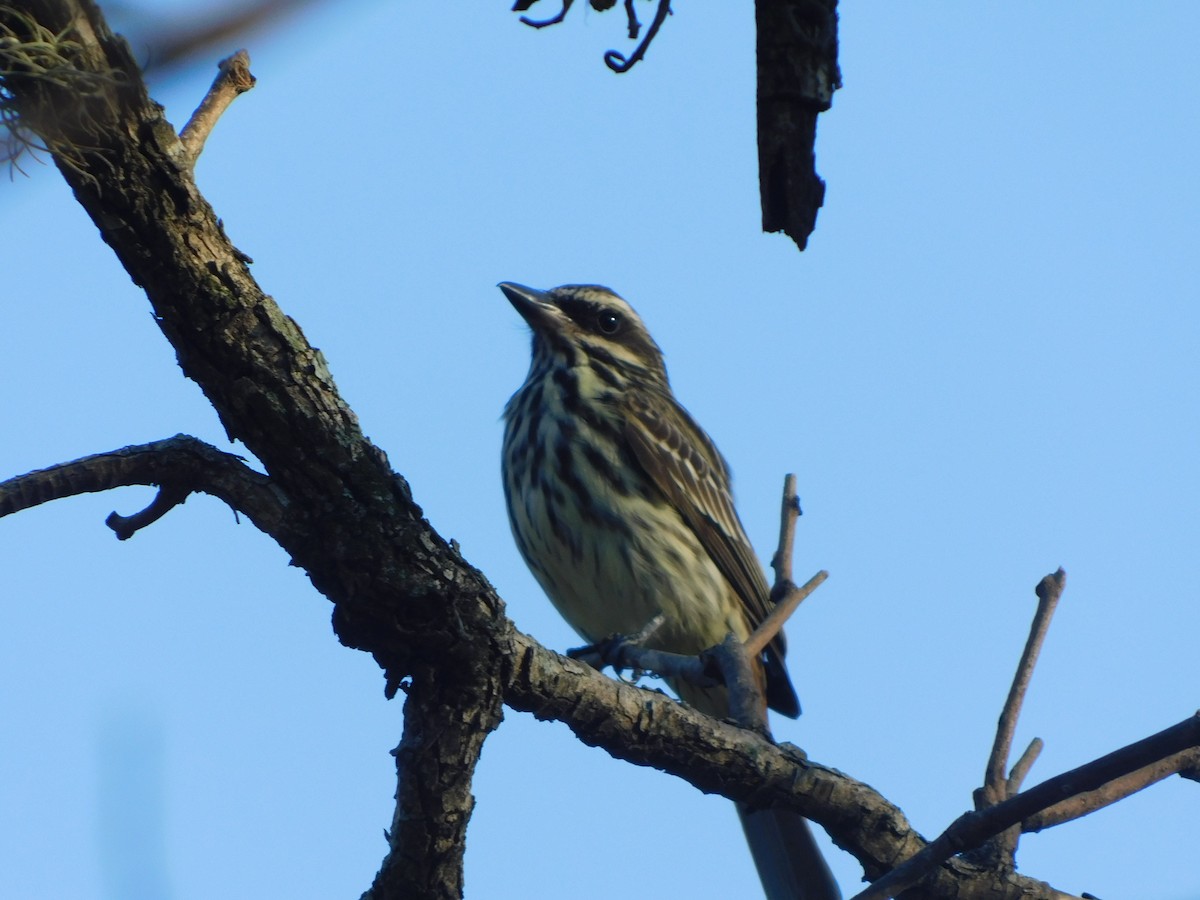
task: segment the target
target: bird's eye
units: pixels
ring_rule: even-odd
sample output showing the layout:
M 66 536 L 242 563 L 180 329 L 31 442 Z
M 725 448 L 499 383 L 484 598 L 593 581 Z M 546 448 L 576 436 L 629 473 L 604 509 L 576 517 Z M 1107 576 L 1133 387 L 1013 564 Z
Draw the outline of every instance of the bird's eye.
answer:
M 597 321 L 597 325 L 600 332 L 606 335 L 613 335 L 618 331 L 621 325 L 621 317 L 616 313 L 609 310 L 603 310 L 598 314 Z

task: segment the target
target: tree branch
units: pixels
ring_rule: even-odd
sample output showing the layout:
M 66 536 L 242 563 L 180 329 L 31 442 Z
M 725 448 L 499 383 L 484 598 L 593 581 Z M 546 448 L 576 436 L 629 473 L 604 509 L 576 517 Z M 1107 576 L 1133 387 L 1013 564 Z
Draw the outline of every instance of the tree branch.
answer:
M 996 735 L 986 768 L 983 786 L 973 793 L 976 810 L 982 810 L 1008 799 L 1016 794 L 1041 750 L 1042 742 L 1036 738 L 1006 778 L 1005 769 L 1012 752 L 1012 743 L 1023 702 L 1046 635 L 1065 584 L 1065 573 L 1060 567 L 1055 573 L 1045 576 L 1035 588 L 1038 603 L 1029 634 L 998 722 Z M 1014 825 L 982 847 L 977 861 L 1009 868 L 1015 868 L 1015 857 L 1021 829 Z
M 990 806 L 1009 797 L 1006 785 L 1005 768 L 1010 755 L 1012 742 L 1023 701 L 1055 610 L 1065 585 L 1065 572 L 1060 568 L 1054 573 L 1043 578 L 1036 588 L 1038 604 L 1029 635 L 999 720 L 992 751 L 988 761 L 983 788 L 984 801 Z
M 460 889 L 463 825 L 470 810 L 469 787 L 479 747 L 497 719 L 500 694 L 512 707 L 566 722 L 585 741 L 638 764 L 659 766 L 706 790 L 762 807 L 787 806 L 820 823 L 876 877 L 926 846 L 900 811 L 864 784 L 806 760 L 799 751 L 697 713 L 664 697 L 620 683 L 546 650 L 515 631 L 491 585 L 424 521 L 404 479 L 392 472 L 384 454 L 365 439 L 354 414 L 338 392 L 322 356 L 249 274 L 246 256 L 231 244 L 192 180 L 183 144 L 147 94 L 128 47 L 111 33 L 92 0 L 22 0 L 19 14 L 0 6 L 0 26 L 26 35 L 31 17 L 55 39 L 69 77 L 50 79 L 0 73 L 22 122 L 42 135 L 66 181 L 133 279 L 142 286 L 185 374 L 200 385 L 231 437 L 241 439 L 266 469 L 270 493 L 289 517 L 304 508 L 304 528 L 279 527 L 273 534 L 334 605 L 334 627 L 344 644 L 373 652 L 392 684 L 407 685 L 406 730 L 398 755 L 400 782 L 390 852 L 372 895 L 442 896 Z M 1029 878 L 949 862 L 924 877 L 932 890 L 964 897 L 1029 898 L 1059 896 Z M 423 854 L 437 854 L 418 868 L 407 863 Z M 436 769 L 441 775 L 428 785 L 421 780 Z
M 1153 762 L 1107 783 L 1095 790 L 1085 791 L 1026 818 L 1022 823 L 1022 831 L 1028 833 L 1038 832 L 1080 817 L 1117 802 L 1134 793 L 1175 774 L 1183 775 L 1200 764 L 1200 748 L 1192 747 Z
M 1060 898 L 1071 896 L 1014 872 L 979 866 L 949 856 L 974 846 L 1073 793 L 1099 785 L 1182 747 L 1200 745 L 1200 721 L 1196 717 L 1050 780 L 988 811 L 967 813 L 950 828 L 934 850 L 909 824 L 901 811 L 867 785 L 811 761 L 790 745 L 775 745 L 762 735 L 714 720 L 658 694 L 605 677 L 589 667 L 548 651 L 526 636 L 515 631 L 511 671 L 505 673 L 505 704 L 544 719 L 563 721 L 586 744 L 602 748 L 616 758 L 666 771 L 705 791 L 762 807 L 788 807 L 823 826 L 836 843 L 859 859 L 868 878 L 880 878 L 904 859 L 919 859 L 920 875 L 924 895 L 966 898 Z M 884 897 L 890 880 L 879 890 L 861 897 Z M 916 883 L 904 875 L 903 885 Z
M 502 720 L 501 695 L 495 678 L 471 685 L 459 682 L 447 671 L 429 671 L 413 679 L 406 689 L 403 738 L 394 752 L 398 783 L 395 812 L 388 836 L 389 850 L 372 885 L 361 900 L 405 900 L 412 897 L 462 898 L 463 894 L 463 857 L 467 827 L 474 805 L 470 782 L 485 740 Z
M 857 895 L 852 900 L 887 900 L 915 884 L 952 855 L 978 846 L 988 839 L 1042 811 L 1084 792 L 1094 791 L 1155 761 L 1200 746 L 1200 712 L 1174 726 L 1115 751 L 1084 765 L 1054 777 L 1010 799 L 983 810 L 963 814 L 940 836 L 913 857 Z
M 53 151 L 61 174 L 134 281 L 145 289 L 160 328 L 174 347 L 182 370 L 202 388 L 230 436 L 242 440 L 267 471 L 274 489 L 291 510 L 305 509 L 305 528 L 281 529 L 273 535 L 322 592 L 334 602 L 334 627 L 344 644 L 372 652 L 391 683 L 440 671 L 455 672 L 454 685 L 483 685 L 497 673 L 507 621 L 491 585 L 424 521 L 405 481 L 392 471 L 384 454 L 364 438 L 356 417 L 337 390 L 323 357 L 250 275 L 246 256 L 229 242 L 218 219 L 193 182 L 182 142 L 147 93 L 128 46 L 111 32 L 92 0 L 22 0 L 19 11 L 0 6 L 0 25 L 23 39 L 34 20 L 55 38 L 72 83 L 0 74 L 24 125 L 36 131 Z M 455 729 L 429 733 L 420 750 L 460 767 L 453 780 L 469 782 L 477 754 Z M 442 847 L 441 864 L 420 870 L 439 880 L 419 893 L 430 896 L 462 879 L 446 872 L 461 861 L 461 847 Z M 440 810 L 407 806 L 404 815 L 425 817 L 421 827 L 440 840 L 461 840 L 461 830 L 435 819 Z M 444 680 L 431 683 L 429 706 L 453 710 L 462 695 Z M 88 79 L 89 92 L 73 90 L 72 85 Z
M 58 499 L 133 485 L 161 486 L 160 493 L 148 508 L 135 516 L 123 517 L 113 513 L 107 521 L 122 541 L 184 501 L 189 493 L 200 492 L 215 496 L 249 518 L 261 531 L 276 537 L 297 524 L 284 498 L 274 489 L 269 478 L 249 468 L 239 457 L 223 452 L 191 436 L 179 435 L 168 439 L 94 455 L 28 473 L 0 483 L 0 517 Z

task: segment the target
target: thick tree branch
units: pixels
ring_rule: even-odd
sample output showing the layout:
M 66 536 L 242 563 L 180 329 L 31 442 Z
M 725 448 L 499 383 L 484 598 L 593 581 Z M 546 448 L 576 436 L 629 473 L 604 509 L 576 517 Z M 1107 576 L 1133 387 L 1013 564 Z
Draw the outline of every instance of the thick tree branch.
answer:
M 918 857 L 920 896 L 968 898 L 1061 898 L 1069 896 L 1029 877 L 949 856 L 969 849 L 1069 795 L 1098 786 L 1182 748 L 1200 745 L 1200 720 L 1193 717 L 1168 730 L 1058 776 L 988 811 L 967 813 L 949 829 L 933 852 L 900 811 L 867 785 L 811 761 L 788 745 L 775 745 L 762 735 L 712 720 L 661 695 L 602 676 L 589 667 L 547 650 L 518 632 L 514 637 L 514 667 L 506 675 L 505 702 L 515 709 L 532 712 L 538 718 L 562 721 L 586 744 L 600 747 L 615 757 L 670 772 L 702 790 L 762 807 L 787 806 L 823 826 L 838 845 L 857 857 L 869 878 L 878 879 L 907 859 Z M 901 886 L 916 883 L 905 876 Z M 883 897 L 882 891 L 862 896 Z
M 195 491 L 213 495 L 250 519 L 261 530 L 275 537 L 298 524 L 284 497 L 273 488 L 268 477 L 250 469 L 239 457 L 223 452 L 191 436 L 178 435 L 173 438 L 94 455 L 28 473 L 0 483 L 0 517 L 58 499 L 133 485 L 159 486 L 163 489 L 148 509 L 134 517 L 111 516 L 108 523 L 122 540 L 144 525 L 149 524 Z
M 499 725 L 502 717 L 500 692 L 494 679 L 475 685 L 460 684 L 443 671 L 430 671 L 414 678 L 406 687 L 403 738 L 394 752 L 398 781 L 395 813 L 388 835 L 389 851 L 364 900 L 406 900 L 413 897 L 452 899 L 463 896 L 462 859 L 467 825 L 474 806 L 470 780 L 487 735 Z M 437 823 L 437 831 L 431 833 L 430 821 Z
M 59 55 L 70 79 L 42 80 L 25 71 L 1 73 L 17 114 L 53 149 L 60 172 L 133 279 L 143 288 L 185 374 L 201 386 L 231 437 L 242 440 L 267 471 L 274 489 L 294 508 L 305 508 L 307 528 L 282 530 L 277 539 L 318 589 L 335 602 L 334 625 L 343 643 L 371 651 L 393 680 L 428 677 L 431 671 L 454 673 L 428 686 L 427 706 L 453 711 L 462 697 L 453 685 L 484 686 L 500 667 L 499 654 L 506 623 L 499 600 L 484 578 L 425 522 L 403 479 L 393 473 L 384 454 L 365 439 L 355 416 L 338 392 L 322 356 L 250 276 L 246 257 L 229 242 L 219 221 L 192 181 L 186 149 L 147 92 L 127 44 L 110 33 L 97 6 L 89 0 L 22 0 L 19 12 L 0 6 L 0 24 L 22 39 L 43 39 L 29 33 L 31 20 L 57 39 Z M 429 896 L 462 879 L 447 872 L 462 861 L 461 827 L 437 817 L 438 810 L 403 807 L 409 840 L 420 830 L 428 846 L 440 847 L 439 864 L 422 870 L 437 882 L 424 886 Z M 420 745 L 444 764 L 453 758 L 468 782 L 478 754 L 451 729 Z

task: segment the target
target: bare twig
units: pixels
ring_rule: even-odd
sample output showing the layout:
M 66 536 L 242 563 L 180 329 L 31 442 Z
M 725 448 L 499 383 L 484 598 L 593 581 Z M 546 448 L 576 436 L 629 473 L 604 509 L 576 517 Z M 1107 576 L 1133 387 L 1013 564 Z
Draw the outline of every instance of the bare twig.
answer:
M 771 591 L 771 598 L 774 603 L 772 610 L 745 643 L 747 652 L 753 657 L 761 653 L 780 631 L 784 623 L 801 603 L 828 577 L 828 573 L 822 570 L 815 575 L 802 587 L 797 587 L 793 581 L 793 555 L 797 521 L 802 512 L 796 488 L 797 480 L 794 474 L 789 473 L 785 477 L 781 507 L 779 543 L 771 562 L 771 568 L 775 571 L 776 579 Z
M 119 540 L 127 540 L 142 528 L 154 523 L 172 509 L 185 501 L 190 491 L 175 485 L 164 485 L 159 490 L 152 502 L 141 511 L 130 516 L 122 516 L 114 511 L 105 519 L 105 524 L 113 530 Z
M 1020 788 L 1033 765 L 1044 747 L 1044 742 L 1039 738 L 1035 737 L 1030 743 L 1010 772 L 1006 785 L 1006 796 L 1012 796 L 1019 792 Z
M 542 20 L 536 20 L 524 15 L 519 18 L 520 22 L 528 26 L 538 29 L 558 24 L 564 20 L 572 5 L 575 0 L 562 0 L 562 6 L 558 14 L 548 19 Z
M 797 480 L 795 474 L 789 473 L 785 477 L 781 510 L 781 519 L 779 545 L 770 565 L 776 574 L 776 584 L 792 582 L 793 558 L 796 523 L 802 512 L 797 491 Z
M 643 58 L 667 16 L 671 14 L 670 0 L 658 0 L 655 16 L 644 38 L 629 57 L 615 50 L 608 50 L 604 56 L 605 63 L 614 72 L 620 74 L 628 71 Z M 519 18 L 520 22 L 532 28 L 539 29 L 559 24 L 564 21 L 575 0 L 561 0 L 562 5 L 558 13 L 549 18 L 539 20 L 523 15 Z M 627 32 L 630 40 L 637 40 L 642 26 L 634 8 L 633 0 L 625 0 L 624 7 L 627 18 Z M 513 6 L 513 11 L 525 11 L 537 0 L 519 0 Z M 592 7 L 598 11 L 605 11 L 613 6 L 616 2 L 599 2 L 593 0 Z
M 219 72 L 206 95 L 180 134 L 188 166 L 193 168 L 206 141 L 220 117 L 236 97 L 252 88 L 257 81 L 249 70 L 249 56 L 246 50 L 240 50 L 219 63 Z
M 979 846 L 985 841 L 1042 811 L 1081 793 L 1096 790 L 1143 767 L 1184 750 L 1200 746 L 1200 712 L 1175 725 L 1077 768 L 1061 774 L 1007 800 L 982 810 L 964 813 L 940 836 L 915 855 L 856 895 L 852 900 L 887 900 L 915 884 L 929 872 L 955 854 Z
M 607 51 L 604 56 L 605 63 L 614 72 L 620 74 L 628 71 L 645 56 L 647 50 L 667 16 L 671 14 L 670 5 L 670 0 L 659 0 L 654 19 L 651 23 L 643 40 L 628 58 L 619 52 L 614 50 Z M 636 34 L 636 30 L 631 23 L 630 29 L 632 38 Z M 631 5 L 627 3 L 627 10 L 631 9 Z
M 802 586 L 788 585 L 784 594 L 771 611 L 745 643 L 746 650 L 752 657 L 762 652 L 780 630 L 785 622 L 805 599 L 815 591 L 828 577 L 828 572 L 820 570 Z
M 628 36 L 630 40 L 637 40 L 640 31 L 641 23 L 637 16 L 634 6 L 634 0 L 624 0 L 624 7 L 627 17 L 627 24 Z
M 1161 759 L 1119 778 L 1112 780 L 1096 790 L 1084 792 L 1030 816 L 1022 824 L 1022 831 L 1026 833 L 1037 832 L 1075 819 L 1117 802 L 1132 794 L 1175 774 L 1185 775 L 1188 770 L 1200 764 L 1200 748 L 1191 748 Z
M 1065 571 L 1060 568 L 1057 572 L 1042 579 L 1035 590 L 1039 600 L 1029 635 L 999 720 L 996 736 L 986 769 L 982 797 L 986 805 L 992 805 L 1007 799 L 1005 770 L 1022 704 L 1055 609 L 1065 584 Z

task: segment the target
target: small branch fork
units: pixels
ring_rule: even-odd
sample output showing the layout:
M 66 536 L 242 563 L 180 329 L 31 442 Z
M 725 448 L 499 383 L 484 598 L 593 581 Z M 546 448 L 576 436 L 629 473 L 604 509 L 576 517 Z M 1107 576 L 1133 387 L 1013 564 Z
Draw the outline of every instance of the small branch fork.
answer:
M 1040 651 L 1065 584 L 1066 574 L 1061 568 L 1037 584 L 1038 604 L 1027 640 L 998 723 L 996 736 L 986 769 L 984 785 L 974 793 L 975 811 L 963 814 L 935 840 L 855 896 L 852 900 L 886 900 L 909 888 L 955 854 L 983 848 L 982 864 L 1014 871 L 1016 846 L 1020 833 L 1037 831 L 1074 819 L 1115 802 L 1171 774 L 1185 774 L 1200 762 L 1200 712 L 1172 727 L 1049 780 L 1023 793 L 1019 790 L 1044 745 L 1041 739 L 1035 737 L 1006 776 L 1004 769 L 1011 752 L 1017 721 Z
M 665 678 L 682 680 L 703 687 L 723 684 L 729 689 L 731 718 L 742 726 L 766 733 L 765 703 L 753 671 L 753 664 L 803 601 L 827 579 L 828 573 L 820 570 L 801 587 L 791 581 L 796 521 L 801 512 L 796 490 L 796 477 L 790 474 L 785 477 L 779 546 L 771 562 L 777 577 L 771 592 L 775 605 L 770 613 L 743 643 L 731 634 L 720 644 L 695 656 L 676 654 L 643 646 L 663 624 L 663 615 L 657 615 L 635 635 L 617 636 L 596 644 L 569 651 L 567 655 L 599 669 L 608 664 L 618 671 L 631 668 L 635 673 L 650 672 Z
M 1062 568 L 1043 578 L 1036 588 L 1038 603 L 1030 632 L 999 720 L 996 735 L 985 773 L 984 784 L 976 799 L 977 808 L 993 805 L 1007 799 L 1019 790 L 1020 780 L 1013 784 L 1011 776 L 1006 778 L 1004 769 L 1011 753 L 1012 743 L 1023 702 L 1046 635 L 1065 585 L 1066 574 Z M 1021 759 L 1032 756 L 1021 768 L 1026 773 L 1040 750 L 1041 742 L 1035 739 Z
M 287 504 L 268 477 L 249 468 L 239 457 L 223 452 L 191 436 L 179 435 L 168 439 L 94 455 L 29 473 L 0 483 L 0 517 L 58 499 L 133 485 L 158 486 L 160 491 L 146 508 L 128 517 L 112 512 L 105 523 L 124 541 L 183 502 L 193 491 L 217 496 L 237 512 L 243 513 L 260 529 L 275 536 L 290 525 Z
M 256 80 L 249 70 L 250 59 L 246 50 L 240 50 L 218 63 L 219 72 L 206 95 L 180 133 L 180 139 L 184 149 L 184 160 L 189 170 L 193 169 L 207 139 L 221 116 L 237 96 L 253 88 Z
M 927 873 L 953 855 L 980 845 L 990 837 L 1029 820 L 1041 811 L 1054 809 L 1066 802 L 1138 771 L 1150 761 L 1161 761 L 1195 749 L 1200 743 L 1200 712 L 1175 725 L 1077 768 L 1054 777 L 1029 790 L 984 810 L 964 813 L 940 836 L 911 858 L 857 895 L 851 900 L 888 900 L 917 882 Z

